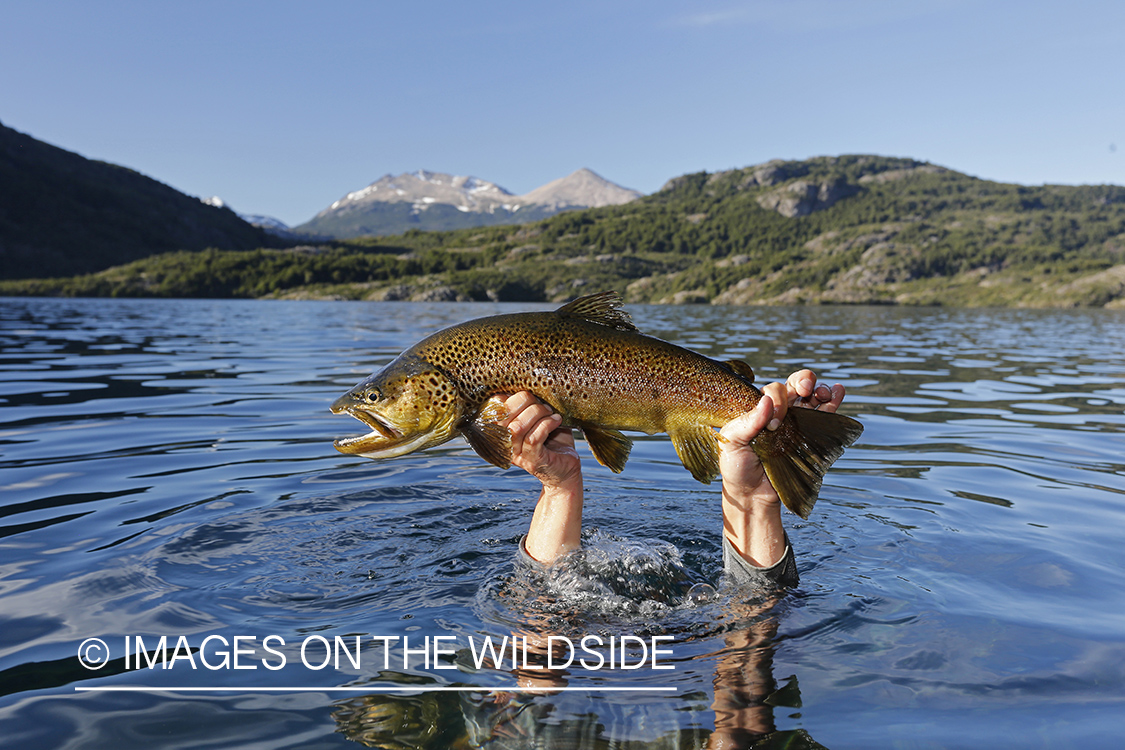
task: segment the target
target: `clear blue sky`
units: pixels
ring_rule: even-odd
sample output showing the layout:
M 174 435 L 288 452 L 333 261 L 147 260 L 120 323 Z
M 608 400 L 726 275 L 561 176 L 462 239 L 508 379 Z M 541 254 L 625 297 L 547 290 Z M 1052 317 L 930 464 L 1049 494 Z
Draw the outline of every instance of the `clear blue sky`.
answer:
M 674 175 L 826 154 L 875 153 L 924 159 L 988 179 L 1022 183 L 1125 183 L 1125 2 L 990 2 L 986 0 L 778 0 L 675 3 L 657 0 L 574 2 L 162 2 L 7 0 L 0 18 L 0 123 L 92 158 L 123 164 L 196 196 L 219 195 L 237 210 L 301 223 L 345 193 L 389 174 L 421 168 L 482 177 L 520 194 L 586 165 L 617 183 L 651 193 Z

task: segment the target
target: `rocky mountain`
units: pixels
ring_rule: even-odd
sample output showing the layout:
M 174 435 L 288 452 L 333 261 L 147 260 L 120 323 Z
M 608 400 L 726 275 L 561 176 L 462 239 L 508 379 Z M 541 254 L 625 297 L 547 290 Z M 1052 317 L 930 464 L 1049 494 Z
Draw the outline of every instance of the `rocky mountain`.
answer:
M 593 208 L 627 203 L 643 196 L 640 192 L 622 187 L 603 178 L 588 168 L 583 168 L 565 177 L 548 183 L 527 193 L 519 198 L 528 205 L 543 206 L 558 211 L 577 208 Z
M 307 241 L 311 239 L 321 240 L 330 238 L 312 237 L 306 234 L 295 233 L 285 222 L 272 216 L 259 214 L 251 214 L 235 211 L 238 216 L 251 225 L 258 228 L 271 235 L 284 240 L 292 240 Z M 212 196 L 201 200 L 205 204 L 220 208 L 231 208 L 220 196 Z
M 273 244 L 264 232 L 239 218 L 232 210 L 212 206 L 125 167 L 88 159 L 0 125 L 0 278 L 67 276 L 95 271 L 162 252 L 181 249 L 197 250 L 209 247 L 225 249 L 247 249 Z
M 386 175 L 364 188 L 347 194 L 319 213 L 311 220 L 293 229 L 297 232 L 340 238 L 374 235 L 398 234 L 410 229 L 442 230 L 536 221 L 563 211 L 623 204 L 641 197 L 641 193 L 616 185 L 584 167 L 566 177 L 551 182 L 523 195 L 515 195 L 497 184 L 471 176 L 458 176 L 421 170 L 396 176 Z
M 253 225 L 261 228 L 268 232 L 281 233 L 289 233 L 289 226 L 279 219 L 268 215 L 250 214 L 245 214 L 238 212 L 240 217 Z

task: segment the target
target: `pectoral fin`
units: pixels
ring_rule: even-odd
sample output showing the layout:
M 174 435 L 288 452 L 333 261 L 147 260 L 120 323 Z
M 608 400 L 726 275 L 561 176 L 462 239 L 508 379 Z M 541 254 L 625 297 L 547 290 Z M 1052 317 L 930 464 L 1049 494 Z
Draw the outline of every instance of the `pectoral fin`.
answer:
M 633 442 L 620 431 L 587 424 L 579 424 L 593 454 L 599 463 L 618 474 L 623 470 L 628 458 Z
M 719 443 L 717 434 L 707 425 L 691 424 L 669 430 L 669 434 L 679 457 L 684 466 L 689 470 L 695 479 L 703 483 L 710 483 L 719 473 Z
M 511 464 L 511 436 L 507 428 L 501 422 L 509 415 L 506 407 L 501 403 L 489 400 L 481 409 L 473 419 L 461 425 L 460 431 L 472 447 L 484 460 L 503 469 L 509 468 Z

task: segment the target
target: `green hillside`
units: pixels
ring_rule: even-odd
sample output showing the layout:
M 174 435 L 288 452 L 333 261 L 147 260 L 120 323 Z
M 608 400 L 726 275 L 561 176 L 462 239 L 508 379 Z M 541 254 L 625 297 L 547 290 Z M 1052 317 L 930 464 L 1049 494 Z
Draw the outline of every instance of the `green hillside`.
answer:
M 168 186 L 123 167 L 84 158 L 0 125 L 0 278 L 63 276 L 91 272 L 170 250 L 198 250 L 207 247 L 252 249 L 271 242 L 262 231 L 248 224 L 230 210 L 209 206 Z
M 710 302 L 740 304 L 850 303 L 1125 307 L 1125 188 L 1114 186 L 1022 186 L 989 182 L 915 160 L 857 155 L 765 164 L 726 172 L 690 174 L 671 180 L 660 192 L 626 205 L 565 213 L 532 224 L 419 233 L 284 251 L 163 255 L 91 276 L 58 281 L 0 284 L 0 293 L 213 296 L 335 297 L 361 299 L 469 299 L 558 300 L 596 289 L 617 288 L 632 302 Z

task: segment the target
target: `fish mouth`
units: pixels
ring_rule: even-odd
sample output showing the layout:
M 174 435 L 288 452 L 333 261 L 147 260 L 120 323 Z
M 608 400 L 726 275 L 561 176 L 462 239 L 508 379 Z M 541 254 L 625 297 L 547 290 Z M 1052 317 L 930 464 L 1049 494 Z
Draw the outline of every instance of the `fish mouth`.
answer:
M 364 435 L 352 437 L 335 439 L 334 446 L 340 453 L 364 455 L 371 454 L 388 455 L 387 451 L 392 450 L 404 441 L 403 434 L 377 415 L 363 410 L 351 408 L 333 408 L 333 413 L 345 413 L 362 422 L 372 429 Z

